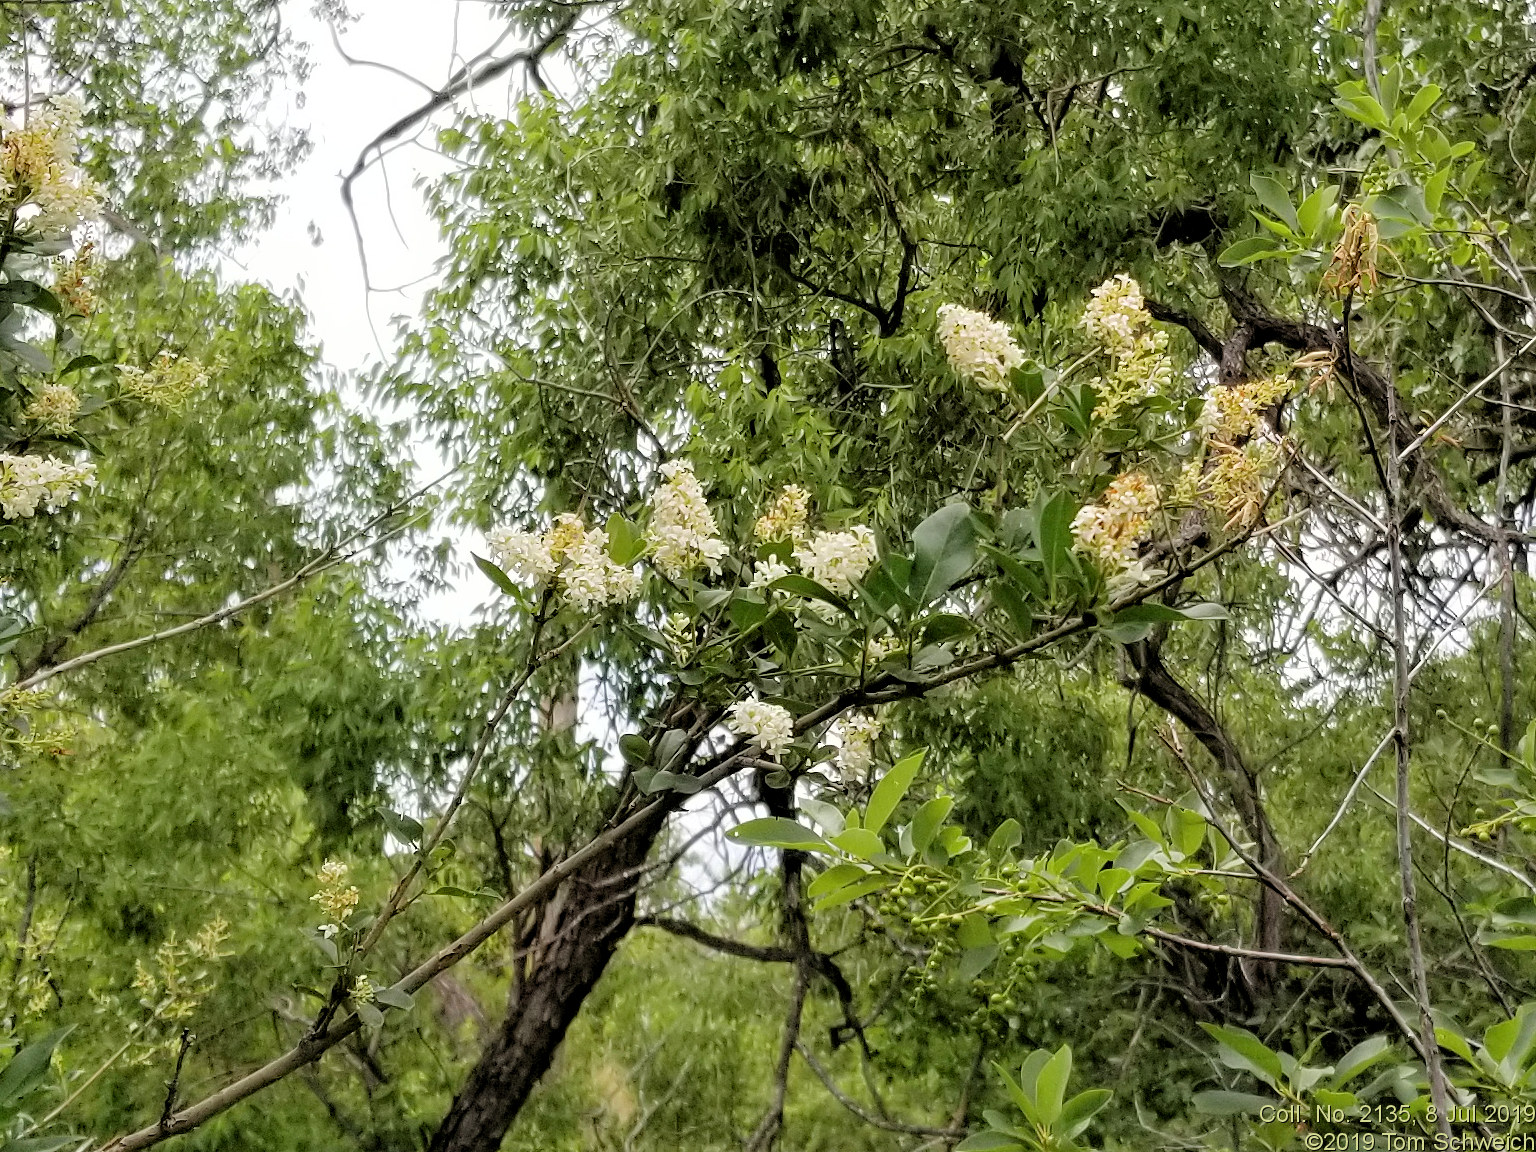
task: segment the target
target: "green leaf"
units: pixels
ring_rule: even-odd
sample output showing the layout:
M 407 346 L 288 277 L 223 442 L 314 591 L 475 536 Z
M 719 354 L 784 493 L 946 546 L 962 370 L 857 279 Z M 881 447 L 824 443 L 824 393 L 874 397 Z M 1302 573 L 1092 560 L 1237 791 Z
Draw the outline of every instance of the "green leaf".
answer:
M 1042 505 L 1036 524 L 1036 540 L 1049 587 L 1054 592 L 1057 579 L 1069 566 L 1072 541 L 1071 524 L 1075 514 L 1074 503 L 1066 492 L 1056 492 Z
M 484 575 L 499 589 L 506 594 L 513 595 L 518 592 L 518 588 L 506 572 L 489 560 L 476 554 L 472 554 L 474 561 Z
M 1069 1139 L 1073 1139 L 1083 1131 L 1091 1120 L 1108 1102 L 1113 1096 L 1113 1091 L 1096 1087 L 1078 1094 L 1064 1104 L 1057 1127 Z
M 1249 1071 L 1277 1090 L 1283 1077 L 1283 1068 L 1278 1055 L 1248 1031 L 1200 1022 L 1201 1028 L 1218 1041 L 1218 1055 L 1229 1068 Z
M 1440 98 L 1442 90 L 1438 85 L 1431 83 L 1420 89 L 1403 113 L 1406 126 L 1414 126 Z
M 843 862 L 830 867 L 815 878 L 806 888 L 806 895 L 813 899 L 841 888 L 869 874 L 867 869 L 860 865 L 849 862 Z
M 997 944 L 989 944 L 963 950 L 957 966 L 957 976 L 962 982 L 976 979 L 995 961 L 1001 950 Z
M 1250 183 L 1261 204 L 1272 214 L 1288 225 L 1292 233 L 1300 235 L 1303 231 L 1287 188 L 1272 178 L 1260 175 L 1251 175 Z
M 382 1027 L 385 1022 L 385 1017 L 383 1012 L 371 1002 L 361 1001 L 354 1004 L 355 1013 L 362 1024 L 366 1027 L 376 1029 Z
M 992 856 L 999 857 L 1012 852 L 1022 841 L 1022 827 L 1016 819 L 1010 817 L 1001 823 L 988 840 L 987 851 Z
M 623 759 L 632 766 L 643 766 L 649 763 L 652 753 L 650 744 L 642 737 L 636 734 L 625 734 L 619 738 L 619 746 Z
M 898 761 L 881 779 L 875 787 L 865 809 L 864 828 L 876 833 L 882 828 L 910 787 L 924 759 L 925 750 L 921 750 Z
M 414 1005 L 414 999 L 410 993 L 395 987 L 386 987 L 376 991 L 375 998 L 381 1004 L 404 1011 L 409 1011 Z
M 863 879 L 855 881 L 830 893 L 818 901 L 815 906 L 816 911 L 824 911 L 841 906 L 881 890 L 889 885 L 889 879 L 882 875 L 870 875 Z
M 930 844 L 935 834 L 954 806 L 953 797 L 941 796 L 933 799 L 921 806 L 911 822 L 910 831 L 913 854 L 920 857 Z
M 960 923 L 956 936 L 956 941 L 962 949 L 982 948 L 995 942 L 986 916 L 974 913 L 965 917 Z
M 1221 1090 L 1198 1092 L 1193 1097 L 1194 1106 L 1200 1112 L 1208 1115 L 1227 1116 L 1242 1114 L 1255 1114 L 1262 1108 L 1276 1105 L 1276 1101 L 1271 1098 L 1245 1093 Z
M 1337 1062 L 1330 1083 L 1335 1089 L 1341 1088 L 1357 1075 L 1375 1064 L 1391 1052 L 1391 1042 L 1387 1037 L 1378 1035 L 1367 1039 L 1354 1047 Z
M 806 798 L 799 801 L 799 807 L 815 821 L 825 834 L 830 835 L 840 832 L 845 824 L 843 813 L 834 805 L 812 798 Z
M 1267 236 L 1256 236 L 1237 241 L 1225 249 L 1218 255 L 1218 263 L 1225 267 L 1243 266 L 1264 259 L 1285 255 L 1285 249 L 1276 246 L 1275 240 Z
M 847 828 L 830 839 L 832 844 L 849 854 L 865 860 L 869 860 L 885 851 L 885 845 L 876 833 L 866 828 Z
M 995 1131 L 984 1131 L 968 1137 L 955 1147 L 955 1152 L 1023 1152 L 1025 1146 L 1016 1139 L 1004 1133 Z
M 653 773 L 642 789 L 645 794 L 652 794 L 664 791 L 673 791 L 686 795 L 697 794 L 704 786 L 704 782 L 696 777 L 663 770 L 659 770 Z
M 1332 216 L 1333 210 L 1337 202 L 1339 186 L 1325 183 L 1307 197 L 1298 208 L 1297 214 L 1302 233 L 1309 240 L 1319 240 Z
M 730 830 L 727 835 L 738 842 L 757 846 L 796 850 L 817 851 L 826 852 L 831 847 L 826 840 L 794 820 L 778 817 L 766 817 L 745 822 Z
M 847 600 L 837 595 L 819 583 L 799 574 L 790 574 L 773 581 L 768 587 L 772 590 L 784 592 L 828 603 L 850 617 L 854 615 L 853 611 Z
M 613 562 L 627 567 L 638 560 L 645 547 L 643 536 L 638 526 L 629 521 L 616 511 L 607 519 L 606 530 L 608 542 L 608 555 Z
M 21 1049 L 0 1072 L 0 1108 L 12 1108 L 20 1099 L 40 1085 L 47 1073 L 53 1052 L 57 1046 L 73 1029 L 72 1025 L 54 1031 Z
M 1042 1122 L 1048 1126 L 1053 1125 L 1060 1115 L 1072 1065 L 1072 1052 L 1070 1046 L 1064 1044 L 1041 1067 L 1037 1078 L 1035 1092 L 1036 1105 Z
M 973 567 L 977 558 L 976 531 L 971 507 L 963 502 L 946 505 L 928 516 L 913 532 L 912 539 L 915 552 L 908 583 L 909 592 L 917 607 L 923 608 L 937 600 Z

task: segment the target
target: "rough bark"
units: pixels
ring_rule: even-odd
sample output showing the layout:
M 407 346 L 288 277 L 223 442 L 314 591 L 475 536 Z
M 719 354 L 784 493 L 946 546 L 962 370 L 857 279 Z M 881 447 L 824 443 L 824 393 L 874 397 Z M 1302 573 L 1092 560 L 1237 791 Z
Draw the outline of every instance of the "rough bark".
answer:
M 543 910 L 541 927 L 530 955 L 524 961 L 527 970 L 520 993 L 484 1050 L 431 1141 L 430 1152 L 495 1152 L 532 1090 L 550 1065 L 567 1030 L 634 921 L 638 874 L 666 819 L 659 814 L 567 880 Z

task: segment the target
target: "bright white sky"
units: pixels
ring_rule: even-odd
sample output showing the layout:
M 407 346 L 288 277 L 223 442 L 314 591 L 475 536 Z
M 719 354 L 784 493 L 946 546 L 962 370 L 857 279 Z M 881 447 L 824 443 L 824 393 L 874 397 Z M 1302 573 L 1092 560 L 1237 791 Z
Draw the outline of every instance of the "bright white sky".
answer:
M 348 63 L 337 50 L 328 26 L 310 12 L 311 0 L 288 0 L 284 19 L 295 36 L 308 44 L 313 71 L 298 90 L 287 93 L 286 106 L 270 109 L 270 120 L 305 127 L 311 136 L 313 152 L 278 188 L 284 199 L 274 226 L 251 245 L 225 255 L 226 274 L 235 279 L 263 281 L 280 291 L 296 292 L 311 316 L 311 330 L 328 365 L 349 374 L 386 359 L 395 347 L 395 318 L 415 316 L 445 248 L 424 209 L 418 182 L 442 175 L 449 166 L 434 150 L 435 130 L 447 120 L 446 112 L 413 142 L 397 148 L 353 184 L 358 221 L 367 251 L 372 292 L 366 289 L 352 224 L 341 198 L 341 180 L 367 142 L 430 95 L 424 87 L 384 68 Z M 375 61 L 437 88 L 468 58 L 487 48 L 506 28 L 483 0 L 353 0 L 359 20 L 340 31 L 341 46 L 355 61 Z M 443 622 L 463 623 L 491 596 L 487 581 L 471 569 L 455 593 L 438 596 L 420 607 Z M 514 70 L 508 81 L 473 94 L 478 105 L 505 108 L 511 94 L 520 92 L 524 79 Z M 439 476 L 445 468 L 429 444 L 416 454 L 422 481 Z M 468 564 L 472 541 L 460 541 L 458 560 Z M 509 41 L 498 52 L 515 51 L 518 45 Z

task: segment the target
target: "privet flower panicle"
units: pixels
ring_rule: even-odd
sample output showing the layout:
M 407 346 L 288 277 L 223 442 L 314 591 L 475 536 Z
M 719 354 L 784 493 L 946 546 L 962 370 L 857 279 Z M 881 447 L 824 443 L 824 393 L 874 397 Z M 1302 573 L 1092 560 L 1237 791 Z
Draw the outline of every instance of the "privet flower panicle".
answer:
M 882 724 L 876 717 L 850 713 L 841 719 L 836 726 L 835 731 L 839 747 L 837 763 L 845 783 L 855 782 L 866 773 L 873 761 L 873 744 L 882 731 Z
M 1157 488 L 1145 474 L 1133 471 L 1118 478 L 1106 489 L 1100 504 L 1084 506 L 1073 520 L 1074 547 L 1095 557 L 1106 570 L 1112 573 L 1129 568 L 1135 561 L 1138 547 L 1148 534 L 1153 516 L 1160 504 Z
M 947 303 L 938 309 L 938 334 L 951 367 L 960 375 L 971 380 L 985 390 L 1000 391 L 1004 389 L 1009 372 L 1024 362 L 1024 355 L 1008 327 L 983 313 Z
M 499 567 L 510 574 L 537 585 L 554 577 L 559 565 L 551 550 L 547 534 L 502 528 L 494 530 L 488 536 L 492 558 Z
M 153 406 L 172 411 L 180 411 L 194 397 L 208 388 L 211 368 L 197 359 L 178 357 L 162 349 L 146 369 L 122 364 L 118 368 L 122 394 Z
M 668 578 L 681 579 L 699 567 L 705 567 L 712 573 L 718 573 L 727 550 L 726 544 L 719 538 L 717 526 L 691 465 L 683 460 L 662 465 L 661 471 L 664 481 L 652 499 L 652 512 L 647 534 L 655 564 Z
M 20 456 L 0 454 L 0 511 L 6 519 L 29 518 L 41 507 L 49 511 L 57 511 L 75 495 L 81 487 L 95 485 L 94 465 L 89 461 L 76 465 L 41 456 Z
M 754 737 L 762 750 L 769 755 L 778 755 L 794 738 L 792 715 L 784 708 L 761 700 L 754 696 L 733 706 L 729 711 L 728 725 L 736 733 Z
M 630 601 L 639 593 L 640 577 L 632 568 L 613 562 L 609 550 L 609 538 L 605 530 L 588 528 L 579 517 L 569 513 L 558 516 L 551 528 L 542 533 L 502 529 L 491 532 L 488 538 L 493 559 L 501 568 L 537 586 L 557 578 L 564 600 L 584 610 Z
M 19 230 L 32 234 L 53 236 L 67 233 L 79 222 L 97 216 L 97 187 L 77 168 L 78 134 L 84 106 L 78 97 L 61 94 L 19 126 L 0 116 L 0 198 L 8 202 Z
M 324 926 L 332 930 L 324 935 L 332 935 L 348 918 L 357 905 L 360 898 L 359 889 L 348 883 L 349 867 L 343 862 L 328 859 L 320 869 L 317 878 L 321 887 L 310 899 L 319 905 L 328 923 Z
M 561 585 L 565 597 L 583 611 L 629 601 L 639 594 L 640 576 L 634 570 L 613 561 L 609 552 L 609 539 L 605 530 L 586 530 L 579 541 L 565 550 L 565 566 L 561 573 Z
M 873 531 L 866 526 L 858 526 L 841 532 L 820 532 L 811 537 L 804 546 L 795 550 L 794 557 L 808 576 L 834 593 L 846 596 L 853 593 L 857 583 L 874 563 L 877 553 Z
M 1249 438 L 1260 430 L 1263 413 L 1284 397 L 1290 389 L 1289 376 L 1282 374 L 1216 387 L 1208 396 L 1200 417 L 1201 428 L 1212 438 L 1233 443 Z
M 762 589 L 767 587 L 783 577 L 793 574 L 791 568 L 782 561 L 773 557 L 754 562 L 753 576 L 748 586 L 753 589 Z
M 81 399 L 73 389 L 63 384 L 47 384 L 40 388 L 30 404 L 23 411 L 24 418 L 37 423 L 43 431 L 57 435 L 65 435 L 72 430 L 82 406 Z
M 1112 420 L 1120 410 L 1137 400 L 1171 390 L 1174 378 L 1167 333 L 1153 327 L 1138 283 L 1128 275 L 1120 274 L 1096 288 L 1082 318 L 1082 326 L 1113 358 L 1112 370 L 1098 381 L 1099 400 L 1094 415 L 1100 420 Z
M 804 536 L 809 510 L 809 494 L 797 485 L 788 485 L 781 491 L 767 511 L 755 522 L 754 531 L 756 539 L 766 542 L 791 541 L 798 543 Z
M 360 974 L 354 978 L 349 990 L 349 996 L 354 1002 L 361 1003 L 373 1002 L 376 997 L 376 989 L 368 974 Z

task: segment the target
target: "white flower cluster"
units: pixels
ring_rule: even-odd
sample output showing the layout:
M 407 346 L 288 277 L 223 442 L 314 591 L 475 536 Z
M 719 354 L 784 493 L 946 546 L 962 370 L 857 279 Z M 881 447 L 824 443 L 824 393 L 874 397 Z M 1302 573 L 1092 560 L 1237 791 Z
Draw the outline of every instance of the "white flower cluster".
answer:
M 781 491 L 767 511 L 756 522 L 754 528 L 755 537 L 760 541 L 771 542 L 790 540 L 798 543 L 803 538 L 809 511 L 809 494 L 798 485 L 788 485 Z
M 845 783 L 850 783 L 865 774 L 873 761 L 873 743 L 884 727 L 876 717 L 851 713 L 841 719 L 835 727 L 835 731 L 839 747 L 837 762 Z
M 59 510 L 84 486 L 93 486 L 95 482 L 94 465 L 90 462 L 74 465 L 46 457 L 0 454 L 0 509 L 5 519 L 27 518 L 35 515 L 40 506 L 50 512 Z
M 959 374 L 973 381 L 985 390 L 999 391 L 1005 388 L 1008 373 L 1024 362 L 1024 356 L 1008 327 L 983 313 L 947 303 L 938 309 L 938 334 L 952 368 Z
M 1112 573 L 1128 569 L 1136 562 L 1137 548 L 1148 532 L 1152 518 L 1159 506 L 1159 495 L 1156 487 L 1144 473 L 1134 472 L 1119 477 L 1108 486 L 1100 504 L 1084 506 L 1071 523 L 1076 548 L 1097 558 L 1103 567 Z
M 1120 274 L 1094 289 L 1081 321 L 1083 327 L 1114 359 L 1113 369 L 1098 382 L 1100 398 L 1094 414 L 1099 419 L 1110 420 L 1125 406 L 1139 399 L 1169 391 L 1174 379 L 1166 332 L 1153 328 L 1139 284 L 1128 275 Z
M 718 573 L 728 547 L 719 537 L 717 527 L 691 463 L 672 462 L 662 466 L 661 471 L 664 481 L 652 500 L 652 512 L 647 534 L 655 564 L 664 574 L 673 579 L 682 579 L 699 566 L 707 567 L 711 573 Z
M 857 526 L 847 531 L 815 533 L 804 546 L 795 550 L 794 557 L 808 576 L 833 592 L 846 596 L 853 593 L 857 583 L 874 563 L 877 553 L 873 531 L 866 526 Z
M 738 734 L 752 736 L 765 753 L 775 755 L 781 752 L 794 738 L 793 717 L 784 707 L 763 701 L 754 696 L 731 707 L 727 724 Z
M 640 577 L 633 569 L 612 560 L 606 531 L 588 528 L 578 516 L 562 513 L 551 528 L 543 533 L 498 529 L 489 536 L 493 560 L 506 571 L 538 585 L 557 578 L 563 598 L 585 611 L 634 599 L 640 588 Z
M 28 117 L 22 126 L 0 115 L 0 200 L 8 201 L 19 229 L 32 233 L 58 235 L 69 232 L 76 224 L 97 214 L 97 188 L 77 167 L 78 132 L 83 115 L 83 104 L 77 96 L 63 95 L 54 98 L 42 111 Z

